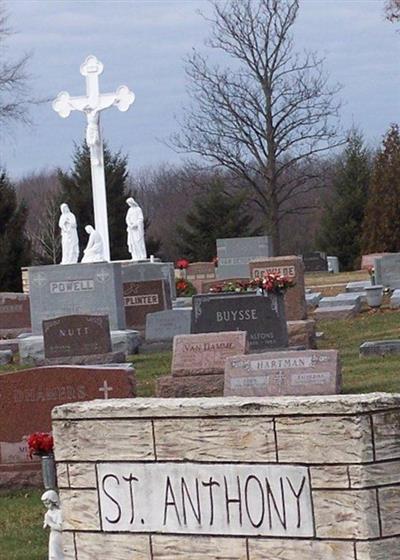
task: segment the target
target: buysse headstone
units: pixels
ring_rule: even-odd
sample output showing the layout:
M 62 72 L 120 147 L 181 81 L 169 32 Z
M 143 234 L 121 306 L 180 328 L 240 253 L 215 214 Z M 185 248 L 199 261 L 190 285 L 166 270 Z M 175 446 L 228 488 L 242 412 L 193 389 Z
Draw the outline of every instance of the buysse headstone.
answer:
M 147 314 L 165 310 L 172 308 L 171 294 L 169 284 L 164 280 L 150 280 L 138 282 L 125 282 L 123 285 L 126 320 L 127 327 L 131 327 L 141 330 L 145 329 Z
M 270 349 L 287 347 L 288 343 L 287 329 L 283 297 L 269 297 L 246 293 L 242 294 L 234 293 L 223 295 L 219 294 L 201 295 L 194 296 L 193 301 L 191 328 L 192 333 L 218 332 L 239 330 L 248 332 L 249 349 L 254 352 Z
M 221 279 L 230 278 L 249 278 L 249 262 L 253 260 L 272 256 L 272 245 L 271 238 L 267 236 L 261 236 L 259 237 L 229 238 L 221 239 L 217 239 L 217 246 L 218 266 L 216 271 L 217 277 Z
M 278 274 L 286 277 L 294 281 L 295 285 L 287 290 L 284 296 L 285 304 L 286 319 L 289 321 L 303 320 L 307 318 L 307 307 L 305 295 L 304 270 L 304 265 L 301 257 L 293 256 L 286 256 L 282 257 L 273 257 L 269 259 L 250 261 L 250 273 L 252 278 L 262 277 L 266 273 Z
M 55 358 L 70 357 L 88 355 L 98 355 L 110 353 L 112 350 L 109 321 L 107 316 L 93 315 L 71 315 L 43 321 L 44 345 L 45 358 Z
M 296 396 L 338 394 L 341 389 L 341 373 L 338 352 L 334 350 L 307 350 L 305 351 L 271 352 L 266 353 L 231 357 L 227 359 L 225 367 L 224 396 L 274 396 L 291 395 Z

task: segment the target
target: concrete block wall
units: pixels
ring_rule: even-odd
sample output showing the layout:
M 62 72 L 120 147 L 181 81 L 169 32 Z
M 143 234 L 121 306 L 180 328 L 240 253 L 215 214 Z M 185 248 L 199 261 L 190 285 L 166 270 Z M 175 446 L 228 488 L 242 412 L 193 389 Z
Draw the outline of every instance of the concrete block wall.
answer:
M 188 560 L 263 560 L 271 557 L 277 560 L 400 560 L 400 395 L 374 393 L 369 395 L 285 398 L 146 399 L 97 401 L 60 406 L 53 411 L 53 429 L 55 438 L 57 468 L 64 522 L 65 560 Z M 129 519 L 127 488 L 120 494 L 126 472 L 136 472 L 138 479 L 150 477 L 153 489 L 134 486 L 138 520 Z M 211 473 L 217 483 L 212 505 L 216 520 L 210 521 L 209 495 L 205 490 Z M 161 492 L 163 473 L 168 475 L 176 495 Z M 198 518 L 194 519 L 196 502 L 192 482 L 197 479 L 201 496 L 197 495 Z M 183 478 L 193 501 L 184 503 Z M 105 472 L 114 473 L 112 485 L 106 484 Z M 178 480 L 183 494 L 177 497 L 178 489 Z M 140 516 L 145 510 L 151 512 L 151 516 Z M 164 512 L 164 523 L 156 521 Z M 189 483 L 189 474 L 198 473 Z

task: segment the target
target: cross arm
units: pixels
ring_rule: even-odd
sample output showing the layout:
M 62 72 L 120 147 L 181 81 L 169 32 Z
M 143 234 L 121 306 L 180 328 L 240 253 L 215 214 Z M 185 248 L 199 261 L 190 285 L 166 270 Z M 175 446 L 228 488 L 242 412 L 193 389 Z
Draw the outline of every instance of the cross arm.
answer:
M 62 91 L 58 95 L 52 104 L 53 110 L 57 112 L 62 118 L 67 118 L 73 110 L 83 111 L 87 106 L 88 102 L 88 98 L 83 96 L 77 97 L 72 97 L 68 92 Z

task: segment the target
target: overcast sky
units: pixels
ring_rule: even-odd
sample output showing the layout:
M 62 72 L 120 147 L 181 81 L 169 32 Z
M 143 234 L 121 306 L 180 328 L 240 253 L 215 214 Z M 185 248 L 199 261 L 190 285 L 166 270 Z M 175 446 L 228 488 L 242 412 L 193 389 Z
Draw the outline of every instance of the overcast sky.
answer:
M 104 72 L 100 79 L 102 92 L 113 92 L 120 84 L 126 84 L 135 92 L 136 101 L 127 113 L 121 113 L 114 107 L 102 114 L 103 134 L 113 149 L 120 149 L 129 156 L 129 164 L 132 169 L 154 164 L 179 162 L 180 157 L 158 140 L 176 131 L 176 119 L 187 101 L 183 58 L 194 47 L 201 49 L 210 25 L 198 14 L 199 10 L 206 14 L 210 9 L 207 0 L 6 0 L 11 25 L 17 33 L 9 40 L 9 55 L 17 57 L 28 51 L 33 52 L 30 65 L 34 95 L 54 98 L 63 89 L 74 95 L 82 95 L 85 90 L 84 78 L 79 74 L 79 66 L 88 54 L 95 54 L 104 64 Z M 400 34 L 394 24 L 384 21 L 382 0 L 301 0 L 300 15 L 295 27 L 296 44 L 299 49 L 315 49 L 326 56 L 326 66 L 332 81 L 342 83 L 342 126 L 347 129 L 355 123 L 363 132 L 371 145 L 378 144 L 391 122 L 400 122 Z M 82 142 L 85 130 L 85 119 L 81 113 L 73 112 L 68 119 L 59 118 L 48 103 L 31 111 L 35 126 L 31 129 L 16 128 L 12 136 L 2 130 L 0 138 L 0 161 L 15 178 L 31 172 L 60 166 L 65 168 L 70 166 L 74 142 Z

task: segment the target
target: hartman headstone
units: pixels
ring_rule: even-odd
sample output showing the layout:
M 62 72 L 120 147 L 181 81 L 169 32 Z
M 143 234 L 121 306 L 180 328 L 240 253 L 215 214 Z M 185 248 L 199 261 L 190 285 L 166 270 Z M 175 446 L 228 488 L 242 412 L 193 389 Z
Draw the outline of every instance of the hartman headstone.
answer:
M 51 431 L 51 411 L 53 407 L 60 404 L 97 399 L 118 398 L 127 398 L 136 396 L 135 375 L 134 369 L 129 365 L 111 366 L 58 366 L 42 367 L 0 375 L 0 445 L 0 486 L 14 485 L 19 486 L 40 484 L 41 480 L 38 462 L 30 460 L 27 454 L 26 436 L 36 431 L 47 432 Z
M 249 278 L 249 262 L 253 260 L 272 256 L 272 245 L 271 238 L 267 236 L 262 236 L 258 237 L 230 238 L 221 239 L 217 239 L 217 246 L 218 266 L 216 271 L 218 279 L 233 278 Z
M 171 295 L 169 285 L 166 280 L 150 280 L 138 282 L 127 282 L 123 284 L 125 312 L 127 328 L 131 327 L 141 330 L 145 330 L 146 318 L 147 314 L 165 310 L 172 308 Z
M 48 319 L 69 315 L 84 314 L 108 315 L 111 330 L 125 330 L 125 318 L 122 287 L 121 265 L 117 263 L 111 263 L 101 262 L 60 266 L 58 265 L 40 266 L 29 268 L 30 302 L 33 334 L 42 335 L 42 322 Z
M 310 252 L 312 253 L 307 253 L 303 255 L 303 259 L 306 272 L 324 272 L 328 271 L 328 266 L 327 255 L 322 252 Z
M 215 294 L 194 296 L 193 303 L 191 329 L 192 333 L 199 333 L 233 331 L 238 330 L 248 332 L 249 349 L 253 352 L 277 348 L 288 347 L 288 338 L 283 297 L 269 297 L 247 293 L 243 294 L 232 294 Z
M 286 256 L 282 257 L 273 257 L 269 259 L 250 261 L 250 272 L 252 278 L 262 277 L 266 273 L 270 273 L 279 274 L 288 278 L 294 282 L 295 286 L 287 290 L 284 297 L 285 305 L 286 319 L 289 321 L 303 320 L 307 318 L 307 307 L 305 295 L 304 270 L 304 265 L 301 257 L 293 256 Z
M 246 332 L 234 331 L 236 332 L 228 332 L 204 334 L 182 335 L 174 337 L 172 365 L 171 372 L 173 376 L 182 376 L 223 373 L 226 358 L 234 355 L 246 353 L 247 345 L 247 336 Z
M 397 254 L 388 255 L 381 257 L 375 259 L 375 283 L 394 290 L 400 288 L 400 253 L 395 253 Z
M 306 351 L 271 352 L 262 354 L 237 356 L 227 359 L 225 367 L 224 396 L 274 396 L 291 395 L 296 396 L 338 394 L 341 389 L 341 373 L 338 352 L 334 350 L 308 350 Z
M 109 322 L 107 316 L 91 315 L 71 315 L 43 321 L 44 345 L 45 358 L 57 358 L 106 354 L 112 352 Z

